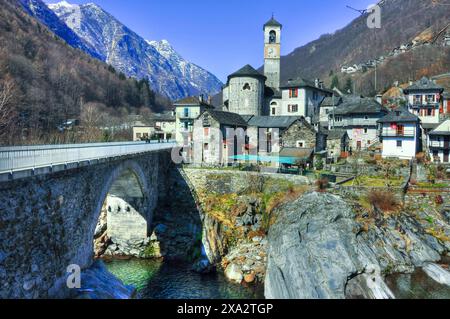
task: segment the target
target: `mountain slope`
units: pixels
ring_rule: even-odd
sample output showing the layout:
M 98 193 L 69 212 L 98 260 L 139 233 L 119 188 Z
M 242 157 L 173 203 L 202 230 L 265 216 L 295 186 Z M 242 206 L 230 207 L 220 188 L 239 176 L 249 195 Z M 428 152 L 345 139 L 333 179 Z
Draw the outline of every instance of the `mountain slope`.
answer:
M 92 47 L 96 49 L 96 53 L 101 56 L 104 61 L 112 65 L 118 70 L 129 76 L 140 78 L 148 78 L 151 85 L 155 90 L 164 94 L 173 100 L 192 95 L 215 93 L 220 90 L 222 84 L 215 76 L 203 69 L 187 62 L 165 41 L 160 43 L 147 41 L 128 28 L 110 14 L 97 5 L 92 3 L 81 5 L 70 4 L 64 1 L 56 4 L 50 4 L 49 8 L 63 21 L 82 39 Z
M 151 110 L 155 112 L 161 111 L 170 104 L 150 90 L 148 83 L 125 77 L 106 64 L 77 49 L 72 48 L 43 24 L 25 12 L 17 0 L 0 0 L 0 72 L 0 88 L 7 83 L 13 87 L 7 129 L 7 134 L 3 134 L 3 125 L 0 125 L 0 144 L 70 142 L 59 139 L 63 136 L 57 131 L 57 127 L 69 119 L 80 119 L 83 126 L 83 114 L 96 119 L 101 126 L 119 125 L 126 121 L 127 115 L 147 112 Z M 90 104 L 90 114 L 83 113 Z M 71 142 L 80 141 L 76 135 Z
M 446 0 L 384 0 L 379 3 L 382 9 L 382 29 L 369 29 L 366 23 L 367 15 L 358 17 L 346 27 L 331 34 L 324 35 L 317 40 L 296 49 L 291 53 L 283 57 L 281 63 L 283 80 L 300 76 L 307 78 L 318 78 L 327 79 L 331 71 L 338 73 L 342 65 L 351 65 L 365 62 L 390 52 L 395 48 L 410 41 L 425 30 L 429 29 L 436 33 L 450 22 L 450 1 Z M 391 78 L 402 81 L 407 81 L 412 77 L 416 78 L 423 74 L 424 66 L 421 59 L 424 54 L 436 64 L 436 58 L 440 65 L 435 68 L 433 72 L 444 72 L 449 59 L 447 50 L 443 50 L 442 46 L 432 47 L 411 52 L 410 56 L 401 57 L 392 61 L 390 67 L 397 65 L 402 65 L 397 75 L 385 75 L 386 81 L 390 83 L 380 83 L 379 88 L 391 84 Z M 355 80 L 366 94 L 371 85 L 368 81 L 373 78 L 372 74 L 356 75 Z M 405 58 L 412 59 L 413 63 L 408 64 L 404 60 Z M 379 79 L 383 79 L 382 73 Z
M 94 48 L 86 43 L 80 38 L 63 22 L 40 0 L 20 0 L 20 2 L 27 13 L 33 16 L 45 25 L 57 35 L 63 39 L 71 46 L 82 50 L 94 57 L 102 60 L 102 56 L 99 55 Z

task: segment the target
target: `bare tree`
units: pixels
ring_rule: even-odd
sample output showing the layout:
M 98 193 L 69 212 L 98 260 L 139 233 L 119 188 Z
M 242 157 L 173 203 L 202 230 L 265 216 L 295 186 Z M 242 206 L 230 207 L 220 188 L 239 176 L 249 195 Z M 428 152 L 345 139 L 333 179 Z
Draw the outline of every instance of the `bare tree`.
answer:
M 98 103 L 94 103 L 90 102 L 92 103 L 87 103 L 82 106 L 81 111 L 80 118 L 83 131 L 83 135 L 85 140 L 89 142 L 96 141 L 100 141 L 102 133 L 100 127 L 103 124 L 105 117 L 101 110 L 105 106 Z
M 6 79 L 0 82 L 0 136 L 3 136 L 13 124 L 15 122 L 13 121 L 16 116 L 16 111 L 15 102 L 17 98 L 17 91 L 15 83 L 12 79 Z

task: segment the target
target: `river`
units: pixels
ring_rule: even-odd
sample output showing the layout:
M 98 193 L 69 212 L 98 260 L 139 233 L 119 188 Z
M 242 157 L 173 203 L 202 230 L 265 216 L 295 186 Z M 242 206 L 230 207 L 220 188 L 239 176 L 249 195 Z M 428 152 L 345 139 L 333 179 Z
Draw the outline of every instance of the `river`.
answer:
M 114 260 L 105 262 L 109 271 L 128 285 L 133 285 L 138 289 L 137 298 L 142 299 L 264 299 L 264 293 L 262 285 L 244 287 L 244 286 L 232 283 L 227 280 L 222 273 L 209 274 L 203 275 L 191 271 L 191 265 L 187 263 L 175 262 L 164 262 L 153 260 L 143 260 L 132 259 L 128 260 Z

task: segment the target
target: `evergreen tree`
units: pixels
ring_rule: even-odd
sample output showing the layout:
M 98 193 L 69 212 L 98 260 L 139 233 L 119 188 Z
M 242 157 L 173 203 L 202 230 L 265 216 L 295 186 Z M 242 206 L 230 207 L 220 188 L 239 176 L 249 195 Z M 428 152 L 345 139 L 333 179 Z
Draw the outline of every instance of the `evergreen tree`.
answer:
M 332 79 L 331 85 L 331 89 L 337 88 L 340 89 L 340 85 L 338 76 L 336 75 L 334 75 Z
M 346 82 L 344 88 L 344 93 L 354 93 L 353 90 L 353 82 L 351 78 L 350 77 L 346 79 Z

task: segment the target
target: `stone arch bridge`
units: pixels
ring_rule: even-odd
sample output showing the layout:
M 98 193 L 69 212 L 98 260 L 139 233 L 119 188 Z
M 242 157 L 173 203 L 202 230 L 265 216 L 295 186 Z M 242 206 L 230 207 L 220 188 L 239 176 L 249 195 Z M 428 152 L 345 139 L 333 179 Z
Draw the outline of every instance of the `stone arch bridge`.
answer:
M 173 168 L 171 158 L 172 143 L 155 144 L 137 143 L 107 143 L 95 144 L 0 148 L 0 298 L 43 298 L 65 297 L 66 276 L 67 266 L 74 264 L 78 265 L 83 269 L 89 267 L 92 262 L 93 252 L 93 237 L 102 207 L 108 194 L 113 194 L 128 201 L 139 199 L 139 214 L 134 214 L 127 203 L 107 209 L 122 209 L 125 217 L 114 223 L 113 233 L 118 236 L 147 236 L 155 208 L 160 197 L 167 193 L 169 172 Z

